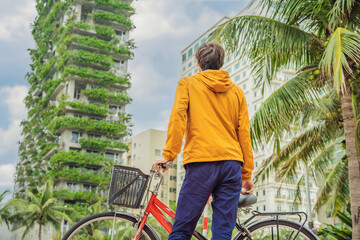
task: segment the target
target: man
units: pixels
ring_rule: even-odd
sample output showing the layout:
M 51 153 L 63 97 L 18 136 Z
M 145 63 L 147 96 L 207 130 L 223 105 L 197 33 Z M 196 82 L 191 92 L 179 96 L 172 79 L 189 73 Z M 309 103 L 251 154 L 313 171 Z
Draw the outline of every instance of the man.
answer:
M 182 140 L 185 132 L 185 144 L 183 154 L 183 163 L 186 170 L 185 178 L 179 196 L 175 221 L 169 239 L 190 239 L 210 194 L 213 198 L 212 205 L 213 212 L 212 223 L 212 237 L 216 240 L 222 240 L 231 239 L 232 231 L 236 224 L 237 204 L 243 183 L 243 194 L 249 194 L 253 193 L 253 184 L 251 178 L 253 167 L 253 156 L 250 137 L 249 120 L 247 106 L 243 91 L 230 80 L 228 72 L 220 70 L 224 62 L 225 51 L 218 43 L 205 43 L 196 50 L 197 65 L 200 71 L 195 75 L 181 79 L 176 90 L 175 99 L 169 122 L 166 146 L 163 151 L 164 157 L 155 161 L 153 168 L 159 170 L 156 164 L 173 161 L 181 150 Z

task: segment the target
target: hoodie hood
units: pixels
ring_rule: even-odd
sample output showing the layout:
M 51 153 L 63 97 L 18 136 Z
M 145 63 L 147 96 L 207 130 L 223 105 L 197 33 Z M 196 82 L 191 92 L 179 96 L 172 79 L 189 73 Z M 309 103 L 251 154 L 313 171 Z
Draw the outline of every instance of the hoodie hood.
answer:
M 229 75 L 227 71 L 219 70 L 205 70 L 207 71 L 202 71 L 197 73 L 195 76 L 198 80 L 204 83 L 208 88 L 214 92 L 225 92 L 229 90 L 233 85 L 233 83 L 230 79 Z

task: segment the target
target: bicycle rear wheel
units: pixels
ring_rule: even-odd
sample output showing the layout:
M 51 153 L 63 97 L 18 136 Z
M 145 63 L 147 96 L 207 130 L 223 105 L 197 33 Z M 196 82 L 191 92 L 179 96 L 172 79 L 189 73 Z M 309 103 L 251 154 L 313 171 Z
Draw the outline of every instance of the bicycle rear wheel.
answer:
M 66 233 L 62 239 L 63 240 L 110 240 L 113 233 L 114 239 L 119 240 L 131 240 L 135 235 L 137 230 L 134 226 L 137 222 L 135 216 L 125 213 L 120 213 L 108 212 L 93 215 L 83 219 L 76 224 Z M 150 225 L 146 224 L 144 227 L 140 240 L 158 240 L 157 234 Z
M 252 236 L 252 240 L 264 240 L 271 239 L 278 240 L 276 239 L 283 240 L 289 240 L 293 239 L 300 240 L 319 240 L 319 238 L 309 229 L 305 226 L 301 227 L 301 224 L 292 220 L 288 219 L 281 218 L 277 221 L 276 219 L 272 218 L 266 218 L 255 222 L 248 227 L 247 228 Z M 240 232 L 235 235 L 234 240 L 251 240 L 247 236 L 243 235 L 244 234 Z M 299 229 L 301 229 L 299 233 L 298 232 Z

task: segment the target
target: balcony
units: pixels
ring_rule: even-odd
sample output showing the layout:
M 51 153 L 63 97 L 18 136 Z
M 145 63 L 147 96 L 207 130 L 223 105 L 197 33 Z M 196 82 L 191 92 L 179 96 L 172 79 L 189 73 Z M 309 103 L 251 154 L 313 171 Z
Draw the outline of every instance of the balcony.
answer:
M 47 152 L 44 156 L 43 158 L 44 160 L 48 160 L 54 155 L 55 151 L 59 150 L 59 146 L 55 146 Z
M 61 82 L 55 89 L 51 95 L 50 96 L 50 100 L 56 100 L 57 95 L 63 90 L 65 86 L 66 86 L 64 82 Z
M 68 60 L 66 66 L 75 65 L 75 66 L 84 67 L 90 67 L 96 70 L 100 70 L 107 71 L 111 68 L 109 67 L 107 67 L 96 64 L 87 63 L 81 62 L 74 60 Z
M 112 59 L 121 60 L 126 60 L 130 59 L 130 56 L 126 54 L 122 54 L 116 53 L 110 51 L 106 51 L 93 47 L 82 45 L 79 44 L 73 41 L 73 42 L 70 43 L 69 48 L 74 49 L 80 50 L 84 50 L 93 52 L 97 52 L 103 54 L 110 55 L 114 58 Z

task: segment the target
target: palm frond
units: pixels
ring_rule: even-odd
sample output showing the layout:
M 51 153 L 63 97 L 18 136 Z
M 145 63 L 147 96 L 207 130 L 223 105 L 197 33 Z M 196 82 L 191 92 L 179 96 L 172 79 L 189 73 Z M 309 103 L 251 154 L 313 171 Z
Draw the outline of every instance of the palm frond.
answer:
M 255 16 L 248 15 L 235 17 L 218 26 L 210 36 L 210 40 L 214 40 L 221 43 L 227 52 L 235 53 L 241 57 L 246 56 L 252 67 L 252 72 L 256 80 L 258 86 L 263 86 L 270 83 L 276 73 L 283 67 L 289 68 L 290 67 L 297 68 L 312 64 L 316 58 L 318 54 L 313 51 L 312 47 L 318 40 L 315 36 L 301 29 L 297 26 L 293 26 L 274 19 L 261 16 Z
M 350 15 L 352 8 L 353 5 L 355 4 L 356 0 L 336 0 L 333 5 L 331 10 L 328 15 L 329 23 L 329 27 L 334 30 L 336 27 L 341 26 L 345 19 L 345 21 L 346 21 Z
M 324 180 L 324 182 L 319 190 L 318 197 L 314 207 L 318 212 L 322 206 L 327 202 L 331 202 L 332 206 L 332 209 L 336 211 L 342 208 L 346 205 L 349 195 L 348 179 L 348 175 L 347 160 L 343 161 L 341 155 L 337 159 L 337 163 L 333 167 Z M 343 152 L 343 156 L 346 154 Z
M 304 72 L 299 74 L 284 84 L 274 92 L 263 102 L 250 121 L 251 128 L 251 136 L 252 142 L 255 148 L 264 141 L 267 142 L 274 137 L 274 133 L 281 137 L 283 131 L 289 130 L 295 115 L 304 110 L 304 106 L 308 104 L 313 104 L 318 98 L 318 90 L 310 88 L 307 78 L 307 73 Z
M 349 59 L 357 64 L 360 60 L 360 35 L 346 29 L 342 28 L 337 28 L 334 32 L 330 37 L 330 40 L 324 52 L 323 56 L 321 60 L 320 65 L 324 73 L 327 75 L 329 79 L 333 78 L 334 81 L 333 86 L 337 93 L 347 91 L 351 90 L 346 88 L 345 83 L 345 79 L 346 75 L 353 75 L 352 66 L 349 65 Z

